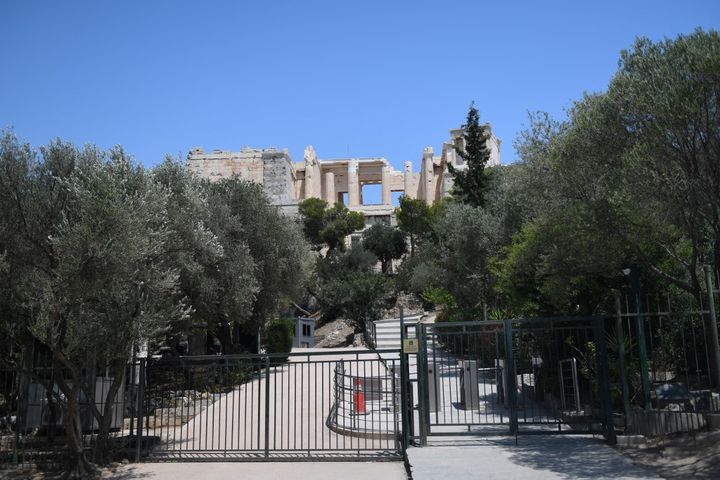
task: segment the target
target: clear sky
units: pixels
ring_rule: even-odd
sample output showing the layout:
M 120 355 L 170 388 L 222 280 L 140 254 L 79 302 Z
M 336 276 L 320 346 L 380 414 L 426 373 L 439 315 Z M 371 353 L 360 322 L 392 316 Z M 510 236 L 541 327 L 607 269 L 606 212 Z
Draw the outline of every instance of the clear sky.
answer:
M 288 148 L 294 160 L 301 161 L 305 145 L 313 144 L 320 158 L 385 156 L 398 169 L 404 160 L 413 160 L 416 172 L 424 146 L 432 146 L 438 152 L 450 129 L 462 124 L 472 99 L 502 141 L 501 152 L 504 164 L 516 159 L 512 141 L 527 122 L 527 111 L 544 110 L 558 116 L 585 91 L 603 91 L 616 68 L 621 49 L 630 47 L 637 35 L 656 39 L 720 26 L 720 2 L 716 1 L 474 1 L 267 1 L 56 1 L 0 0 L 0 127 L 13 126 L 17 135 L 37 146 L 57 137 L 80 144 L 93 143 L 105 148 L 119 143 L 145 165 L 157 164 L 167 153 L 184 156 L 191 147 L 238 149 L 242 146 Z

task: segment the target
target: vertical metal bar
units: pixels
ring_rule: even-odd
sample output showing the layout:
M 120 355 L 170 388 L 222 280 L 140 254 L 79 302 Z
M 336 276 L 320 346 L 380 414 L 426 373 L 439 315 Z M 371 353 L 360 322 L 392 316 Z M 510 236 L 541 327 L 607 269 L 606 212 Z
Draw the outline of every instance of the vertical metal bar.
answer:
M 428 370 L 426 351 L 427 345 L 426 326 L 419 323 L 416 326 L 416 338 L 418 338 L 418 354 L 417 358 L 418 366 L 418 394 L 420 441 L 421 446 L 426 446 L 429 426 L 428 395 Z
M 711 355 L 712 363 L 711 367 L 712 382 L 716 390 L 720 392 L 720 344 L 718 336 L 718 330 L 714 296 L 714 292 L 711 269 L 707 264 L 705 268 L 710 324 L 708 325 L 709 329 L 710 343 L 712 351 Z
M 266 371 L 265 380 L 265 449 L 265 458 L 269 458 L 269 441 L 270 437 L 269 433 L 270 419 L 270 357 L 269 355 L 265 357 L 265 367 Z
M 616 291 L 614 293 L 615 298 L 616 318 L 616 339 L 618 346 L 618 352 L 619 372 L 623 399 L 624 417 L 624 423 L 626 431 L 629 427 L 629 423 L 631 418 L 630 413 L 630 405 L 629 388 L 627 378 L 625 355 L 625 340 L 622 322 L 620 292 Z
M 408 424 L 413 421 L 411 417 L 412 415 L 412 404 L 410 404 L 407 392 L 408 388 L 409 371 L 408 364 L 408 359 L 403 347 L 406 334 L 404 324 L 404 315 L 403 308 L 401 305 L 400 310 L 400 332 L 401 338 L 400 361 L 400 393 L 401 399 L 400 403 L 401 415 L 401 451 L 404 454 L 409 444 L 409 431 Z M 392 394 L 394 399 L 396 393 L 393 375 L 393 390 Z
M 142 435 L 143 424 L 145 383 L 146 367 L 147 358 L 141 358 L 139 364 L 139 387 L 137 403 L 138 407 L 138 420 L 137 427 L 136 450 L 136 456 L 135 461 L 139 462 L 141 457 Z
M 608 444 L 613 445 L 617 444 L 613 421 L 613 417 L 610 394 L 610 387 L 607 348 L 605 336 L 605 327 L 603 318 L 596 318 L 594 321 L 595 336 L 598 347 L 598 353 L 597 360 L 600 364 L 596 366 L 599 367 L 600 380 L 599 391 L 605 426 L 605 437 Z
M 134 343 L 132 347 L 133 352 L 132 354 L 131 377 L 129 392 L 131 416 L 130 415 L 129 433 L 130 439 L 133 436 L 135 427 L 136 413 L 136 408 L 135 394 L 137 393 L 135 389 L 136 368 L 137 360 L 137 356 L 136 351 Z
M 576 412 L 580 413 L 581 409 L 581 403 L 579 386 L 579 382 L 577 364 L 577 360 L 574 356 L 571 360 L 572 373 L 573 391 L 575 399 L 574 398 L 575 408 Z
M 651 409 L 649 371 L 645 334 L 645 329 L 641 296 L 639 271 L 634 267 L 631 272 L 633 293 L 636 301 L 636 323 L 640 360 L 640 364 L 643 395 L 643 405 L 645 409 Z
M 504 322 L 504 332 L 506 364 L 507 392 L 510 409 L 510 425 L 509 434 L 517 437 L 518 431 L 517 404 L 517 392 L 516 379 L 513 350 L 513 340 L 512 321 L 507 318 Z

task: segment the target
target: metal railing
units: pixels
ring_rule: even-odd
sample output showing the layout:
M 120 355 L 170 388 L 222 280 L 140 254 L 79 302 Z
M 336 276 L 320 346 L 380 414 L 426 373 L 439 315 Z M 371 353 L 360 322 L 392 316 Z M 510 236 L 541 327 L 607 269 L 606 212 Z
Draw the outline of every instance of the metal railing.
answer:
M 658 437 L 681 432 L 695 432 L 710 427 L 709 415 L 720 415 L 720 367 L 715 308 L 717 279 L 708 272 L 704 291 L 697 298 L 687 294 L 641 295 L 637 292 L 626 296 L 616 295 L 616 325 L 611 340 L 611 362 L 618 362 L 617 386 L 613 394 L 616 411 L 623 419 L 621 427 L 627 433 Z
M 124 369 L 125 378 L 111 409 L 110 446 L 113 458 L 143 460 L 250 460 L 277 459 L 296 460 L 313 459 L 336 460 L 356 458 L 395 459 L 401 455 L 398 392 L 395 361 L 381 360 L 375 351 L 331 351 L 277 354 L 208 356 L 142 359 Z M 62 461 L 66 448 L 62 422 L 63 400 L 47 372 L 37 366 L 32 373 L 0 371 L 4 394 L 19 398 L 7 408 L 18 417 L 18 422 L 0 434 L 0 464 L 37 464 Z M 98 438 L 98 424 L 83 406 L 81 413 L 83 440 L 87 455 L 91 455 Z M 367 414 L 353 416 L 358 397 L 346 389 L 351 379 L 363 379 Z M 111 379 L 105 371 L 97 382 L 98 398 L 104 398 Z M 340 361 L 345 371 L 338 378 L 336 368 Z M 105 404 L 98 400 L 97 406 L 101 412 Z M 397 350 L 387 350 L 387 354 L 399 355 Z

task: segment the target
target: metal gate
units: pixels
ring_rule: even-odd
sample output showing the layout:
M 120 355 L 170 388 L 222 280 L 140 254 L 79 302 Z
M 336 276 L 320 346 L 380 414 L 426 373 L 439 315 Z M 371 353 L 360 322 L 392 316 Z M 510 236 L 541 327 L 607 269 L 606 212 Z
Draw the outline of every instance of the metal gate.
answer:
M 402 454 L 399 374 L 400 356 L 398 349 L 378 352 L 340 351 L 281 354 L 205 356 L 140 362 L 137 379 L 139 405 L 137 416 L 137 436 L 144 440 L 137 443 L 136 459 L 159 460 L 302 460 L 306 459 L 343 460 L 362 458 L 396 459 Z
M 568 317 L 564 318 L 535 318 L 495 321 L 419 324 L 415 333 L 419 341 L 416 368 L 418 389 L 419 438 L 423 444 L 430 435 L 507 435 L 557 433 L 601 433 L 610 439 L 614 434 L 610 404 L 605 319 L 600 317 Z

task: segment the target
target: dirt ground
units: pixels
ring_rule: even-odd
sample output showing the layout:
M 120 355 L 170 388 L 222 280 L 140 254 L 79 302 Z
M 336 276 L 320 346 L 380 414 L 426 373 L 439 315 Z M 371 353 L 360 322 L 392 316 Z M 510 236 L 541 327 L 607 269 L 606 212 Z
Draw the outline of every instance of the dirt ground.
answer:
M 709 432 L 699 432 L 692 435 L 686 434 L 666 437 L 656 444 L 643 448 L 619 448 L 618 450 L 633 461 L 633 463 L 653 469 L 660 476 L 667 479 L 687 479 L 691 478 L 712 479 L 720 479 L 720 430 Z
M 345 347 L 351 345 L 353 340 L 354 329 L 348 320 L 343 319 L 339 319 L 327 323 L 315 330 L 316 348 L 332 348 Z

